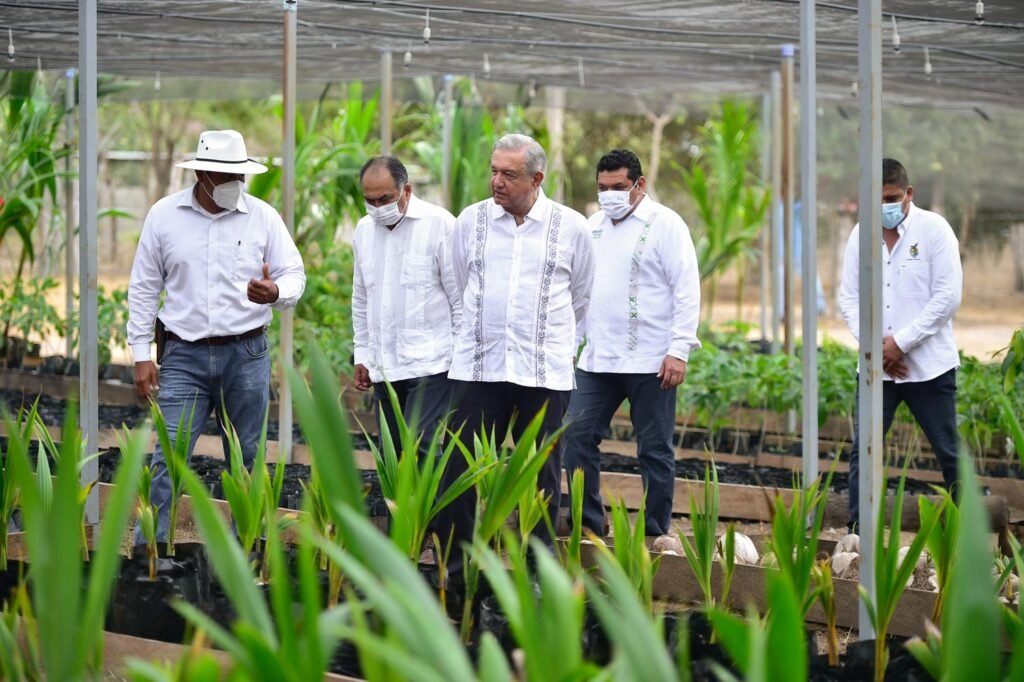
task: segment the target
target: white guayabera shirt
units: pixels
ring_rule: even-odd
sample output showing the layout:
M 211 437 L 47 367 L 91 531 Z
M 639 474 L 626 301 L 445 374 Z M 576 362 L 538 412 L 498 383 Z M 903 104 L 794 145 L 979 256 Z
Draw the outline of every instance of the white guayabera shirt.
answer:
M 455 272 L 460 290 L 464 291 L 462 324 L 457 333 L 450 378 L 463 381 L 503 382 L 562 391 L 573 389 L 576 325 L 587 312 L 593 278 L 593 251 L 586 220 L 580 213 L 550 200 L 542 192 L 520 226 L 512 216 L 490 199 L 468 206 L 458 217 L 454 243 Z
M 695 251 L 688 227 L 677 213 L 645 196 L 630 216 L 615 225 L 601 210 L 589 219 L 595 254 L 596 274 L 589 312 L 577 335 L 587 337 L 578 366 L 587 372 L 652 374 L 658 372 L 666 354 L 687 361 L 691 351 L 701 347 L 697 334 L 700 308 L 700 275 Z
M 358 222 L 354 240 L 355 263 L 352 302 L 355 363 L 366 366 L 373 382 L 398 381 L 447 372 L 451 362 L 453 331 L 461 306 L 452 268 L 450 248 L 455 219 L 447 210 L 411 196 L 404 219 L 391 231 L 365 216 Z
M 897 229 L 899 237 L 891 253 L 883 243 L 882 336 L 892 336 L 904 354 L 908 373 L 906 379 L 894 379 L 898 383 L 927 381 L 959 366 L 959 357 L 953 334 L 953 317 L 961 303 L 963 277 L 957 238 L 947 221 L 938 214 L 916 207 L 911 201 L 907 217 Z M 847 246 L 838 300 L 841 312 L 855 338 L 859 338 L 859 225 L 854 227 Z M 884 380 L 894 380 L 885 373 Z
M 280 216 L 272 206 L 243 192 L 235 209 L 212 215 L 200 206 L 191 187 L 159 200 L 150 210 L 145 220 L 132 268 L 128 294 L 128 339 L 135 363 L 150 360 L 154 326 L 161 292 L 166 291 L 166 298 L 159 317 L 168 329 L 187 341 L 245 333 L 273 321 L 271 308 L 286 309 L 294 306 L 302 295 L 306 281 L 302 259 Z M 278 287 L 279 299 L 269 306 L 250 302 L 246 296 L 250 279 L 261 279 L 264 262 L 270 264 L 270 276 Z

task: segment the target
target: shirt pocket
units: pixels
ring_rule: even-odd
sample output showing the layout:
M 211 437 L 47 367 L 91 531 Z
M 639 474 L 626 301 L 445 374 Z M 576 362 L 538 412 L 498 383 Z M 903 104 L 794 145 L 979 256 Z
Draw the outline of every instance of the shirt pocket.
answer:
M 420 363 L 433 360 L 435 352 L 435 340 L 429 331 L 407 328 L 399 331 L 396 341 L 396 359 L 400 365 Z
M 360 259 L 358 265 L 361 274 L 364 287 L 371 289 L 375 287 L 376 283 L 376 271 L 375 260 L 371 258 L 367 258 L 365 259 Z
M 264 261 L 264 250 L 262 244 L 252 243 L 242 241 L 236 248 L 234 271 L 238 281 L 247 281 L 251 279 L 262 279 L 262 269 Z
M 917 261 L 909 261 L 901 264 L 899 271 L 898 291 L 902 296 L 912 299 L 926 299 L 930 297 L 930 267 L 927 262 Z
M 399 280 L 405 296 L 406 321 L 409 326 L 422 328 L 426 323 L 426 306 L 429 288 L 433 278 L 433 258 L 421 256 L 406 256 L 403 261 Z

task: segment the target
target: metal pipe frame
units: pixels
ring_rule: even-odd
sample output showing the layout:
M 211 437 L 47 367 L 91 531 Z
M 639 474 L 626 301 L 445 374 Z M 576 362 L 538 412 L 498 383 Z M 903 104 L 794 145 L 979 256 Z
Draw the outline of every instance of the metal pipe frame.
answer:
M 782 178 L 781 89 L 781 73 L 777 70 L 772 70 L 770 77 L 771 119 L 772 123 L 771 168 L 771 191 L 772 195 L 770 220 L 771 228 L 770 242 L 771 254 L 770 262 L 772 323 L 771 348 L 773 354 L 780 350 L 782 312 L 779 308 L 782 292 L 782 240 L 780 239 L 782 227 L 780 218 Z
M 295 208 L 296 145 L 295 134 L 296 112 L 296 53 L 298 0 L 283 0 L 283 69 L 282 88 L 283 92 L 282 185 L 282 217 L 290 234 L 294 236 Z M 291 392 L 287 374 L 293 365 L 294 310 L 290 309 L 280 312 L 280 376 L 278 384 L 279 408 L 279 442 L 278 461 L 288 463 L 292 462 L 292 441 L 293 419 Z
M 782 100 L 781 104 L 782 126 L 782 178 L 784 265 L 784 346 L 786 355 L 795 355 L 795 316 L 794 295 L 795 283 L 793 207 L 794 203 L 794 155 L 793 115 L 794 45 L 783 45 L 782 74 Z M 789 431 L 794 428 L 794 418 L 790 416 Z
M 74 182 L 72 178 L 72 156 L 70 152 L 74 137 L 75 78 L 76 74 L 74 69 L 70 68 L 65 71 L 65 136 L 68 153 L 65 158 L 64 201 L 65 253 L 66 315 L 65 317 L 66 328 L 70 330 L 74 312 L 74 285 L 75 270 L 73 242 L 75 229 L 74 212 Z M 72 334 L 68 333 L 66 337 L 65 357 L 71 358 L 74 349 Z
M 818 413 L 817 294 L 816 290 L 817 272 L 816 122 L 817 116 L 816 93 L 816 49 L 815 0 L 801 0 L 800 10 L 801 30 L 800 56 L 801 168 L 802 246 L 802 327 L 803 337 L 802 358 L 803 370 L 802 467 L 804 487 L 810 486 L 819 474 L 818 441 Z
M 442 205 L 450 211 L 452 210 L 451 191 L 452 181 L 451 177 L 453 121 L 454 109 L 453 93 L 454 79 L 450 73 L 443 76 L 444 92 L 444 103 L 442 137 L 442 162 L 441 183 Z
M 859 581 L 871 600 L 876 598 L 875 553 L 875 536 L 884 520 L 879 517 L 879 502 L 883 482 L 882 385 L 882 289 L 881 190 L 882 142 L 881 102 L 882 94 L 882 23 L 881 0 L 859 0 L 858 13 L 860 126 L 859 149 L 860 182 L 859 187 L 859 402 L 859 524 L 861 557 Z M 859 635 L 862 640 L 876 636 L 862 599 L 859 612 Z
M 85 442 L 85 453 L 98 452 L 98 318 L 97 202 L 98 148 L 97 92 L 97 0 L 79 0 L 79 252 L 80 298 L 79 323 L 80 403 L 80 425 Z M 94 524 L 99 522 L 99 488 L 93 487 L 86 501 L 85 510 L 86 523 Z M 98 460 L 89 457 L 83 464 L 81 474 L 83 486 L 98 479 Z
M 393 91 L 393 62 L 391 50 L 384 50 L 381 54 L 381 91 L 380 114 L 381 154 L 390 156 L 392 147 L 392 113 Z

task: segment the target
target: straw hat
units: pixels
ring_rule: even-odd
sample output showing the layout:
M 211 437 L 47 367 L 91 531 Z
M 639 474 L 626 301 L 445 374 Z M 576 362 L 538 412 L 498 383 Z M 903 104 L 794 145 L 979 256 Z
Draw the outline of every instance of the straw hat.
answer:
M 248 158 L 244 141 L 240 133 L 233 130 L 223 130 L 219 131 L 205 131 L 200 136 L 195 158 L 175 165 L 187 169 L 231 173 L 245 175 L 259 174 L 267 172 L 267 167 Z

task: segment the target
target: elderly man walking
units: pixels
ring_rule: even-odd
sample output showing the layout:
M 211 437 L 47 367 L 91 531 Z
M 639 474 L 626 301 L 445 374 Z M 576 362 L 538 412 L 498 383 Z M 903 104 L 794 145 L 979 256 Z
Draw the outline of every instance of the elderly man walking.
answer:
M 355 356 L 354 383 L 358 390 L 373 390 L 381 437 L 386 428 L 397 450 L 401 448 L 400 433 L 385 382 L 391 382 L 406 421 L 421 435 L 419 455 L 429 452 L 430 440 L 450 403 L 448 372 L 451 363 L 453 326 L 461 308 L 452 265 L 451 245 L 455 219 L 447 210 L 419 199 L 413 193 L 406 168 L 396 157 L 380 156 L 366 161 L 359 174 L 368 214 L 358 222 L 354 242 L 355 260 L 352 305 Z
M 568 427 L 564 438 L 567 473 L 580 468 L 584 474 L 583 525 L 597 535 L 605 534 L 604 512 L 600 489 L 600 441 L 618 407 L 628 398 L 631 418 L 638 444 L 637 452 L 646 498 L 645 526 L 648 534 L 662 535 L 669 532 L 674 491 L 675 465 L 673 441 L 677 387 L 684 381 L 689 353 L 701 346 L 696 336 L 700 305 L 700 280 L 695 250 L 687 225 L 677 213 L 648 197 L 640 161 L 631 150 L 613 150 L 599 160 L 596 173 L 599 205 L 603 209 L 589 219 L 595 251 L 595 282 L 590 309 L 578 335 L 586 339 L 576 372 L 577 390 L 573 393 L 567 416 Z
M 131 273 L 128 294 L 128 335 L 135 363 L 135 384 L 140 397 L 156 399 L 169 427 L 171 440 L 187 436 L 190 456 L 207 418 L 213 413 L 220 425 L 225 414 L 237 433 L 246 467 L 252 464 L 269 404 L 271 356 L 265 331 L 272 320 L 272 309 L 293 308 L 305 289 L 305 275 L 301 257 L 279 214 L 268 204 L 244 192 L 244 176 L 266 172 L 268 168 L 248 158 L 243 137 L 234 130 L 202 132 L 194 159 L 177 165 L 196 172 L 195 185 L 157 201 L 145 219 Z M 153 501 L 159 508 L 158 539 L 166 539 L 171 490 L 163 453 L 158 444 L 153 456 Z M 156 324 L 159 350 L 163 327 L 166 331 L 162 357 L 153 358 L 151 348 Z M 177 434 L 180 419 L 187 422 L 192 417 L 190 434 Z M 224 451 L 227 459 L 229 442 L 225 436 Z M 167 294 L 161 307 L 160 294 Z
M 454 427 L 463 426 L 462 441 L 471 447 L 473 434 L 493 431 L 502 443 L 508 431 L 517 440 L 540 410 L 545 410 L 539 440 L 559 430 L 574 382 L 573 368 L 576 349 L 576 326 L 587 312 L 593 278 L 593 249 L 585 217 L 547 198 L 542 189 L 546 166 L 546 152 L 533 138 L 513 133 L 500 138 L 494 146 L 491 162 L 491 198 L 467 207 L 457 220 L 453 249 L 456 281 L 463 294 L 463 315 L 456 337 L 450 377 L 453 381 Z M 449 507 L 438 525 L 441 539 L 454 539 L 449 567 L 454 573 L 462 569 L 462 546 L 472 538 L 476 497 L 471 491 Z M 538 486 L 547 495 L 553 520 L 560 502 L 561 452 L 556 446 L 539 474 Z M 445 480 L 450 483 L 467 467 L 463 457 L 451 457 Z

